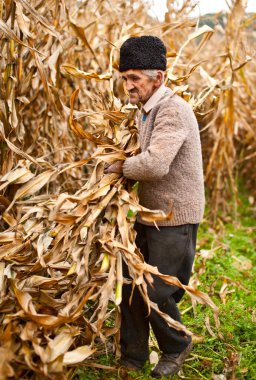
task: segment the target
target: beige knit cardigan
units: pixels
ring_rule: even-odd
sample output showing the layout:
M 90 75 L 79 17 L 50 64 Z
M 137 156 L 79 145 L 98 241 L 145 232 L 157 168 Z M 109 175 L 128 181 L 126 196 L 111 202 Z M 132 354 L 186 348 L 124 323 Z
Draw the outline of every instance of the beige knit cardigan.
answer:
M 171 221 L 156 222 L 158 226 L 170 226 L 199 223 L 202 219 L 204 210 L 204 187 L 202 161 L 201 146 L 198 124 L 190 105 L 168 88 L 163 96 L 147 115 L 146 121 L 142 121 L 142 112 L 139 117 L 138 124 L 141 152 L 136 156 L 126 159 L 123 168 L 124 177 L 139 181 L 139 196 L 140 204 L 150 209 L 160 209 L 167 213 L 173 210 L 173 217 Z M 138 222 L 145 224 L 153 224 L 143 221 L 138 215 Z

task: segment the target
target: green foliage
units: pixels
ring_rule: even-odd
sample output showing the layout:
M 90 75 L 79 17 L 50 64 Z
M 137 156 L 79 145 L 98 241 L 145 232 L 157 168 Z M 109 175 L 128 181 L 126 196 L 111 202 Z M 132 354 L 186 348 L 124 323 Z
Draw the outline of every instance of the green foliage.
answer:
M 133 184 L 132 189 L 137 191 L 139 186 L 139 182 L 137 181 Z
M 229 221 L 216 232 L 206 221 L 200 226 L 198 243 L 193 278 L 199 278 L 199 288 L 209 294 L 220 310 L 220 328 L 216 327 L 211 310 L 203 305 L 199 305 L 193 310 L 189 296 L 185 296 L 180 304 L 180 309 L 183 316 L 183 322 L 193 333 L 200 337 L 202 341 L 195 344 L 192 353 L 183 366 L 181 377 L 188 380 L 213 379 L 214 375 L 224 375 L 224 379 L 249 380 L 256 379 L 255 348 L 256 337 L 255 328 L 255 295 L 256 287 L 255 280 L 256 236 L 255 221 L 248 201 L 244 198 L 239 211 L 240 223 Z M 113 379 L 133 379 L 150 380 L 151 366 L 148 362 L 143 371 L 139 372 L 129 372 L 124 376 L 120 372 L 92 369 L 79 369 L 75 376 L 76 380 Z M 95 361 L 110 366 L 116 366 L 116 359 L 112 356 L 104 355 Z M 173 379 L 181 379 L 177 374 Z
M 133 210 L 129 209 L 127 213 L 127 218 L 129 218 L 129 219 L 134 217 L 136 214 Z

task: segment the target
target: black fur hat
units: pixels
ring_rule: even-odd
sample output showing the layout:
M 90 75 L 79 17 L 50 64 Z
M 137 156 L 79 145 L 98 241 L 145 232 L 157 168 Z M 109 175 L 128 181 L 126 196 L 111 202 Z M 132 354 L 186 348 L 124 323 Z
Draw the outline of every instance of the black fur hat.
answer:
M 120 58 L 119 71 L 122 72 L 131 69 L 156 69 L 164 71 L 166 70 L 166 48 L 162 41 L 158 37 L 152 36 L 143 36 L 139 37 L 132 37 L 126 40 L 123 44 L 120 49 Z

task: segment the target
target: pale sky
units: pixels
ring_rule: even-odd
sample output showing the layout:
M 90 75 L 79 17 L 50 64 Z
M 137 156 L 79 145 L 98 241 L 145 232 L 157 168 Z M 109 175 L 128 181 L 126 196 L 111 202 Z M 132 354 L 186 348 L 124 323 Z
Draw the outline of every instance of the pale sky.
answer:
M 195 16 L 202 15 L 206 13 L 213 13 L 225 10 L 228 10 L 228 8 L 225 0 L 199 0 L 199 5 L 197 8 Z M 149 12 L 154 16 L 158 17 L 159 20 L 163 20 L 163 16 L 166 10 L 166 0 L 153 0 L 154 5 L 152 8 L 152 12 Z M 256 12 L 256 0 L 248 0 L 247 12 Z

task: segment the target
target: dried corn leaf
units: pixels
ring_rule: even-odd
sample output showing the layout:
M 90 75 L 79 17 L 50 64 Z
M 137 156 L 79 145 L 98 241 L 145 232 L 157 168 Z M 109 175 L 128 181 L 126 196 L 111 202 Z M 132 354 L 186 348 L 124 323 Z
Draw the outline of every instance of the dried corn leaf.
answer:
M 82 71 L 71 65 L 65 64 L 63 64 L 62 67 L 67 73 L 77 78 L 86 79 L 95 79 L 100 81 L 101 80 L 108 80 L 111 78 L 112 74 L 110 73 L 101 74 L 99 75 L 95 73 L 91 73 Z

